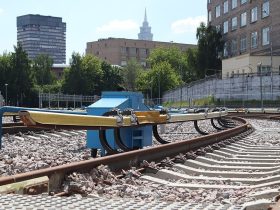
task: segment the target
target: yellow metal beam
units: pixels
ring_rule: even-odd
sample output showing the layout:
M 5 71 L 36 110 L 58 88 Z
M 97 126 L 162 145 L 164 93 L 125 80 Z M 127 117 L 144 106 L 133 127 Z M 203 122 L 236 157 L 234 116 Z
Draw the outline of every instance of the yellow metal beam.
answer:
M 154 124 L 167 123 L 167 115 L 161 115 L 160 112 L 156 111 L 138 111 L 140 112 L 135 112 L 136 117 L 137 115 L 138 123 L 141 124 Z
M 96 116 L 86 115 L 68 114 L 56 113 L 52 113 L 33 111 L 20 111 L 19 114 L 22 120 L 27 126 L 46 125 L 57 125 L 64 126 L 93 127 L 112 127 L 127 126 L 131 126 L 131 122 L 130 117 L 123 117 L 123 118 L 122 122 L 119 117 L 112 117 Z
M 154 124 L 160 124 L 180 122 L 198 120 L 202 120 L 221 117 L 227 115 L 227 111 L 204 113 L 178 114 L 174 114 L 170 115 L 166 114 L 162 114 L 158 111 L 139 111 L 135 112 L 137 119 L 137 124 L 132 120 L 131 116 L 102 116 L 84 115 L 72 114 L 54 113 L 34 111 L 20 111 L 19 115 L 23 122 L 28 126 L 34 126 L 41 127 L 39 126 L 50 127 L 65 127 L 91 129 L 122 127 L 129 127 L 137 125 Z

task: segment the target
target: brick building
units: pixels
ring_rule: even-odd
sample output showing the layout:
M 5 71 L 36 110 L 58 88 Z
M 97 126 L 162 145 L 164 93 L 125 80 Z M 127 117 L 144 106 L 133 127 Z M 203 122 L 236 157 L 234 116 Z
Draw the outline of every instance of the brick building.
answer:
M 208 23 L 214 26 L 222 32 L 225 41 L 223 67 L 223 75 L 229 75 L 241 73 L 247 73 L 261 71 L 258 66 L 262 65 L 262 70 L 268 72 L 279 70 L 280 60 L 279 62 L 280 50 L 280 7 L 279 0 L 207 0 L 208 19 Z
M 147 62 L 146 60 L 150 54 L 152 50 L 158 47 L 170 47 L 174 46 L 178 48 L 183 51 L 185 51 L 189 48 L 195 48 L 196 45 L 189 44 L 185 44 L 169 42 L 163 42 L 144 40 L 139 40 L 119 38 L 109 38 L 107 39 L 100 39 L 97 41 L 87 43 L 86 54 L 91 54 L 98 57 L 103 60 L 113 65 L 126 66 L 128 61 L 132 59 L 136 59 L 143 67 L 147 67 Z

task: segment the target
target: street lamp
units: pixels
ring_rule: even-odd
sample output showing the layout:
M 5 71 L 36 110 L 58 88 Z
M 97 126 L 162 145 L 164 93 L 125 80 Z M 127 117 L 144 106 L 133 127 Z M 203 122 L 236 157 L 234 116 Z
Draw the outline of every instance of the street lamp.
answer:
M 5 96 L 6 94 L 5 99 L 5 105 L 8 105 L 8 96 L 7 98 L 8 93 L 7 92 L 7 88 L 8 84 L 6 82 L 5 87 Z
M 259 63 L 258 64 L 258 65 L 260 69 L 260 91 L 261 103 L 261 107 L 263 110 L 263 97 L 262 82 L 262 62 L 261 62 Z

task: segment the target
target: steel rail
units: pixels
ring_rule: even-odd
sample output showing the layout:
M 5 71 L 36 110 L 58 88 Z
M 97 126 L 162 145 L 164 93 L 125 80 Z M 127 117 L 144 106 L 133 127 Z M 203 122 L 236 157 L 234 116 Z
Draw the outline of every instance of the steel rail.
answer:
M 232 119 L 241 122 L 243 124 L 231 129 L 225 130 L 220 132 L 183 141 L 160 145 L 155 147 L 148 148 L 137 150 L 130 151 L 109 156 L 101 157 L 83 161 L 75 162 L 68 164 L 37 170 L 19 174 L 4 177 L 0 177 L 0 186 L 2 185 L 14 183 L 21 181 L 30 180 L 30 179 L 44 176 L 48 176 L 52 180 L 56 180 L 57 183 L 63 180 L 64 176 L 69 173 L 77 171 L 78 172 L 84 172 L 89 170 L 102 164 L 104 165 L 108 165 L 112 170 L 116 170 L 122 168 L 128 168 L 133 163 L 138 166 L 143 160 L 152 161 L 161 160 L 168 156 L 169 157 L 173 157 L 181 153 L 185 153 L 191 150 L 194 150 L 204 146 L 207 146 L 229 138 L 244 132 L 251 128 L 250 124 L 244 119 L 236 117 L 232 117 Z

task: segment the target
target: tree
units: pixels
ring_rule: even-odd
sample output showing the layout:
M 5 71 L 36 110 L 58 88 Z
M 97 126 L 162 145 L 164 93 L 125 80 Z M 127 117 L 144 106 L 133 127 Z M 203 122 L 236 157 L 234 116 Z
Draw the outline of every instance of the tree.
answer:
M 102 83 L 101 80 L 102 78 L 101 61 L 97 58 L 91 55 L 87 55 L 83 57 L 77 53 L 73 53 L 72 58 L 70 64 L 70 68 L 65 70 L 63 82 L 62 86 L 63 92 L 71 94 L 77 94 L 90 95 L 99 94 L 101 91 L 100 87 Z
M 48 85 L 53 84 L 55 80 L 55 76 L 51 70 L 53 64 L 53 60 L 47 55 L 41 54 L 36 57 L 33 62 L 32 71 L 33 71 L 36 83 L 36 84 L 41 86 L 44 85 Z
M 101 65 L 102 73 L 103 71 L 102 77 L 102 81 L 101 90 L 104 91 L 114 91 L 118 90 L 123 82 L 123 79 L 121 75 L 121 68 L 117 67 L 114 67 L 104 61 L 103 61 Z
M 189 48 L 185 53 L 187 66 L 186 67 L 186 73 L 183 78 L 183 81 L 187 83 L 197 80 L 198 76 L 197 77 L 198 71 L 198 67 L 197 69 L 198 64 L 197 57 L 197 49 L 195 49 Z
M 215 29 L 217 28 L 211 25 L 205 26 L 205 24 L 201 23 L 199 28 L 197 28 L 197 31 L 196 36 L 198 40 L 198 55 L 197 53 L 198 59 L 198 70 L 199 70 L 198 74 L 199 78 L 203 78 L 205 76 L 209 74 L 213 74 L 216 72 L 209 72 L 208 69 L 220 70 L 222 67 L 221 58 L 222 50 L 223 52 L 224 43 L 221 32 Z
M 11 55 L 11 70 L 9 75 L 8 73 L 8 77 L 9 91 L 8 100 L 11 101 L 11 104 L 23 106 L 24 105 L 30 105 L 31 101 L 30 97 L 31 93 L 31 89 L 33 86 L 33 80 L 31 72 L 30 63 L 27 54 L 23 49 L 20 43 L 18 43 L 17 47 L 14 47 L 15 53 L 14 51 Z
M 175 71 L 179 74 L 181 73 L 180 70 L 180 69 L 185 67 L 186 63 L 183 53 L 180 49 L 174 46 L 169 48 L 162 47 L 156 48 L 152 51 L 150 56 L 149 56 L 148 60 L 152 68 L 155 64 L 156 65 L 161 62 L 168 62 Z
M 70 64 L 70 68 L 66 68 L 64 72 L 64 77 L 62 85 L 62 89 L 64 93 L 73 94 L 79 94 L 80 92 L 80 86 L 82 82 L 81 80 L 82 62 L 82 58 L 79 53 L 73 53 L 71 59 Z
M 158 96 L 156 97 L 161 98 L 163 93 L 176 87 L 182 82 L 180 77 L 171 66 L 168 62 L 164 61 L 163 61 L 152 67 L 151 71 L 149 71 L 146 77 L 146 84 L 150 84 L 153 94 L 154 92 L 153 97 Z
M 128 61 L 127 66 L 122 69 L 123 85 L 125 89 L 131 91 L 135 91 L 136 89 L 136 79 L 138 76 L 139 72 L 143 71 L 143 69 L 139 63 L 135 60 L 133 59 Z
M 5 84 L 8 84 L 11 80 L 9 79 L 9 75 L 11 71 L 11 54 L 4 53 L 1 57 L 0 55 L 0 82 L 1 86 L 0 87 L 0 91 L 5 98 Z

